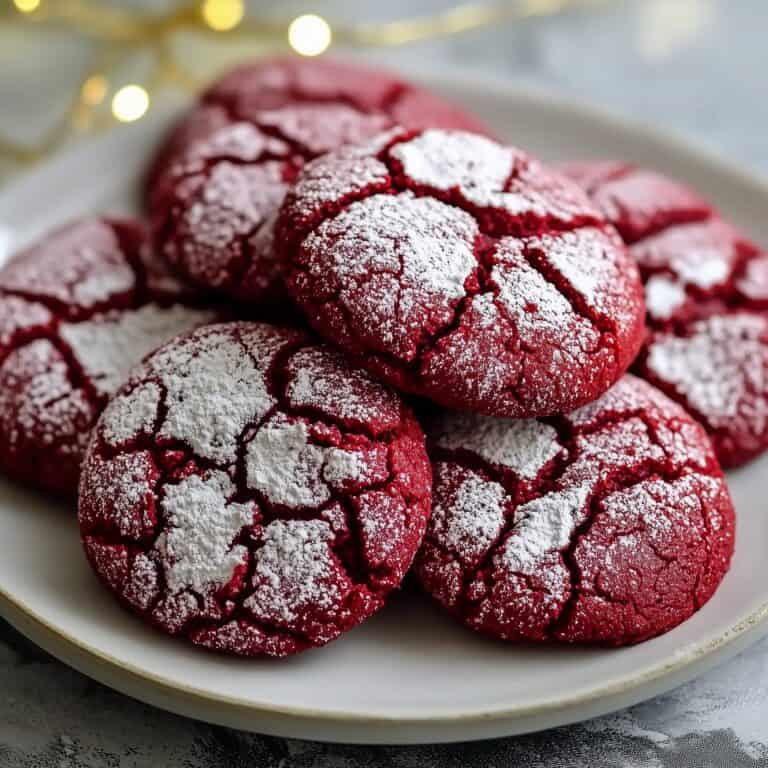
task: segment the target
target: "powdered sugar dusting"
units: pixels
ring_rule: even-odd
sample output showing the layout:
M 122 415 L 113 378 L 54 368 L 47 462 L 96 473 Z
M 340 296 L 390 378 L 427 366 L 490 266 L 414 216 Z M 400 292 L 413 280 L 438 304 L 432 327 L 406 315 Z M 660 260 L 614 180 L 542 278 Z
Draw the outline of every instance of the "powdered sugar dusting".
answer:
M 707 290 L 724 285 L 737 262 L 739 255 L 739 236 L 731 226 L 718 217 L 707 221 L 672 226 L 653 236 L 643 239 L 632 246 L 631 252 L 641 266 L 646 269 L 663 268 L 668 270 L 683 284 Z
M 34 294 L 42 299 L 50 298 L 84 310 L 108 301 L 112 297 L 132 290 L 135 285 L 135 275 L 121 248 L 113 229 L 108 223 L 99 219 L 86 219 L 57 230 L 38 244 L 19 254 L 0 271 L 0 289 Z
M 276 402 L 267 390 L 264 374 L 271 362 L 271 355 L 265 354 L 258 364 L 223 326 L 214 326 L 161 349 L 148 360 L 149 371 L 158 375 L 165 386 L 167 413 L 159 435 L 161 439 L 178 440 L 188 443 L 199 456 L 224 465 L 236 461 L 237 441 L 247 424 L 263 417 Z
M 445 415 L 439 421 L 434 439 L 437 446 L 447 450 L 461 449 L 473 452 L 488 462 L 509 469 L 520 478 L 535 479 L 546 465 L 555 458 L 563 455 L 566 451 L 559 442 L 556 430 L 551 426 L 535 420 L 494 418 L 474 414 L 457 412 Z
M 393 570 L 394 581 L 402 579 L 410 566 L 412 559 L 405 547 L 405 541 L 409 536 L 413 537 L 414 533 L 409 524 L 407 505 L 401 495 L 388 493 L 381 491 L 371 491 L 359 495 L 354 502 L 356 509 L 365 559 L 372 569 L 388 562 L 396 564 Z
M 154 489 L 155 468 L 151 455 L 147 450 L 120 454 L 105 461 L 91 456 L 87 460 L 89 483 L 81 489 L 81 496 L 88 499 L 88 515 L 94 519 L 116 529 L 122 538 L 137 540 L 153 530 L 152 500 Z M 115 476 L 121 478 L 117 493 L 113 484 Z
M 254 162 L 266 154 L 277 157 L 290 155 L 290 147 L 283 141 L 265 133 L 251 123 L 243 122 L 234 122 L 219 129 L 204 139 L 193 144 L 184 157 L 178 172 L 184 172 L 200 161 L 214 159 L 235 158 L 240 162 Z
M 619 415 L 630 415 L 634 413 L 639 400 L 647 404 L 666 418 L 683 415 L 682 409 L 662 395 L 657 389 L 641 379 L 629 374 L 623 377 L 598 399 L 564 416 L 571 425 L 577 428 L 587 428 L 599 422 L 602 416 L 607 413 Z
M 334 150 L 345 144 L 357 144 L 379 133 L 389 126 L 390 122 L 389 118 L 380 113 L 367 114 L 347 105 L 338 103 L 310 103 L 306 104 L 292 104 L 288 107 L 260 112 L 258 116 L 259 125 L 279 131 L 280 135 L 293 142 L 300 144 L 305 151 L 311 155 L 317 155 Z
M 489 480 L 472 471 L 466 471 L 448 463 L 439 463 L 435 465 L 436 484 L 454 487 L 456 491 L 434 505 L 429 527 L 431 535 L 438 537 L 442 545 L 468 565 L 475 563 L 485 554 L 502 532 L 505 521 L 506 490 L 500 484 Z
M 60 466 L 63 459 L 78 465 L 88 441 L 90 430 L 98 411 L 81 390 L 72 384 L 68 363 L 48 339 L 39 339 L 10 352 L 0 366 L 0 425 L 4 440 L 14 449 L 31 441 L 58 454 Z M 34 467 L 36 473 L 40 467 Z
M 352 204 L 334 218 L 325 221 L 304 240 L 303 249 L 308 254 L 310 274 L 320 282 L 330 276 L 341 283 L 340 301 L 363 327 L 373 322 L 379 323 L 385 349 L 393 354 L 407 358 L 416 353 L 411 340 L 413 332 L 425 323 L 425 307 L 435 312 L 449 310 L 450 303 L 465 295 L 464 283 L 477 266 L 472 244 L 478 232 L 476 221 L 468 214 L 431 198 L 416 198 L 410 192 L 397 195 L 376 195 Z M 366 306 L 361 306 L 359 290 L 367 283 Z
M 60 325 L 59 332 L 63 341 L 69 345 L 83 369 L 100 393 L 110 395 L 125 381 L 131 368 L 147 354 L 176 335 L 212 320 L 215 316 L 212 311 L 196 310 L 177 305 L 169 308 L 162 308 L 152 303 L 134 310 L 115 311 L 93 317 L 91 320 L 73 324 L 65 323 Z
M 691 189 L 656 172 L 628 168 L 625 172 L 614 178 L 606 178 L 591 191 L 591 195 L 608 220 L 617 227 L 626 241 L 633 242 L 651 235 L 661 227 L 675 221 L 688 221 L 707 218 L 712 209 Z
M 253 505 L 229 503 L 228 499 L 234 492 L 234 485 L 224 472 L 214 471 L 205 477 L 191 476 L 174 485 L 166 485 L 161 501 L 165 516 L 166 528 L 158 538 L 155 546 L 164 566 L 166 584 L 172 594 L 189 589 L 201 595 L 226 585 L 237 567 L 243 564 L 248 550 L 242 545 L 233 545 L 233 540 L 243 527 L 253 523 Z
M 640 417 L 629 417 L 615 423 L 609 423 L 598 430 L 577 436 L 574 450 L 577 458 L 566 469 L 560 480 L 562 484 L 570 486 L 583 485 L 587 487 L 594 486 L 608 473 L 628 467 L 637 467 L 645 464 L 664 462 L 665 454 L 663 448 L 654 441 L 645 422 Z
M 528 249 L 540 251 L 544 259 L 566 278 L 575 291 L 581 296 L 589 307 L 605 316 L 628 318 L 624 321 L 629 323 L 637 310 L 631 297 L 624 292 L 618 292 L 615 287 L 621 284 L 621 275 L 628 272 L 630 261 L 623 247 L 617 244 L 615 237 L 600 229 L 583 227 L 576 230 L 546 235 L 528 239 L 527 244 Z
M 699 474 L 693 474 L 676 479 L 670 483 L 657 479 L 646 480 L 629 489 L 610 494 L 603 502 L 603 508 L 610 517 L 621 519 L 625 517 L 628 506 L 634 512 L 633 516 L 659 547 L 664 547 L 664 537 L 669 535 L 673 526 L 694 527 L 700 514 L 701 505 L 698 498 L 706 488 L 711 491 L 717 484 L 709 477 Z
M 50 311 L 42 304 L 34 303 L 12 296 L 6 296 L 0 302 L 0 346 L 4 347 L 12 344 L 14 339 L 19 332 L 47 325 L 53 319 Z
M 685 303 L 686 295 L 684 287 L 679 283 L 664 275 L 654 275 L 645 283 L 645 296 L 647 310 L 652 318 L 659 320 L 666 320 L 672 317 L 676 311 Z
M 286 208 L 300 218 L 315 212 L 316 208 L 358 194 L 363 190 L 374 190 L 385 186 L 389 181 L 389 173 L 386 165 L 376 158 L 365 154 L 361 148 L 345 148 L 327 157 L 323 156 L 307 164 L 300 175 L 287 199 Z
M 497 299 L 514 320 L 522 343 L 534 347 L 542 344 L 542 338 L 556 341 L 558 346 L 567 354 L 578 356 L 588 350 L 596 348 L 599 341 L 599 334 L 588 320 L 577 315 L 567 298 L 539 272 L 527 263 L 521 254 L 524 247 L 521 241 L 511 238 L 502 238 L 495 254 L 499 261 L 491 270 L 491 280 L 499 289 Z M 563 332 L 567 327 L 568 333 Z
M 359 147 L 325 155 L 304 167 L 280 212 L 276 247 L 288 289 L 318 332 L 335 342 L 377 376 L 401 389 L 426 396 L 444 406 L 503 416 L 522 417 L 568 410 L 598 394 L 627 367 L 639 344 L 643 306 L 639 274 L 617 234 L 606 226 L 581 189 L 521 152 L 473 134 L 429 129 L 414 134 L 393 133 L 380 151 Z M 370 175 L 358 165 L 372 163 Z
M 766 428 L 768 416 L 768 378 L 766 371 L 768 364 L 768 325 L 763 317 L 747 314 L 737 314 L 728 316 L 718 315 L 691 325 L 691 336 L 656 335 L 649 347 L 647 367 L 652 374 L 671 384 L 693 409 L 704 416 L 712 428 L 728 428 L 736 418 L 749 424 L 751 431 L 760 432 Z
M 365 371 L 350 366 L 343 355 L 327 348 L 307 347 L 295 353 L 286 365 L 289 376 L 285 394 L 294 408 L 308 407 L 335 414 L 346 420 L 369 422 L 375 419 L 381 419 L 387 423 L 396 422 L 400 416 L 400 401 L 396 394 L 371 378 Z
M 362 457 L 356 453 L 315 445 L 309 442 L 309 432 L 304 421 L 291 421 L 282 414 L 278 414 L 259 429 L 247 446 L 247 480 L 249 487 L 263 493 L 272 503 L 296 507 L 319 507 L 331 498 L 330 485 L 339 485 L 349 479 L 360 479 L 364 474 Z
M 739 293 L 749 301 L 765 302 L 768 298 L 768 254 L 761 252 L 749 261 L 743 273 L 736 282 L 736 287 Z
M 174 240 L 165 244 L 165 253 L 176 263 L 182 255 L 185 268 L 196 278 L 218 288 L 231 277 L 228 268 L 231 261 L 240 255 L 232 249 L 238 240 L 254 233 L 267 221 L 282 201 L 286 188 L 283 178 L 283 164 L 279 161 L 270 161 L 254 166 L 243 166 L 227 162 L 219 162 L 202 182 L 197 200 L 184 209 L 180 225 L 185 235 L 181 240 L 182 254 L 177 253 L 178 243 Z
M 585 504 L 591 492 L 589 484 L 564 489 L 546 494 L 519 507 L 515 514 L 515 524 L 511 534 L 506 540 L 498 556 L 500 562 L 509 572 L 541 576 L 541 562 L 547 554 L 560 551 L 567 546 L 575 529 L 585 517 Z
M 350 481 L 361 481 L 366 477 L 368 470 L 367 464 L 362 454 L 358 452 L 347 451 L 328 447 L 325 451 L 325 457 L 323 469 L 323 479 L 333 487 L 339 487 Z
M 305 611 L 332 611 L 339 605 L 346 580 L 334 562 L 331 546 L 334 536 L 328 523 L 322 520 L 275 520 L 264 529 L 263 544 L 254 554 L 255 566 L 253 581 L 254 593 L 245 601 L 245 605 L 257 619 L 281 625 L 294 624 Z
M 401 163 L 404 174 L 418 184 L 445 191 L 458 189 L 466 199 L 479 206 L 512 207 L 517 213 L 517 204 L 511 201 L 512 195 L 505 195 L 505 185 L 516 163 L 523 155 L 510 147 L 506 147 L 480 135 L 456 131 L 426 130 L 413 139 L 395 144 L 390 151 L 390 155 Z
M 149 434 L 154 425 L 161 399 L 161 392 L 158 386 L 150 381 L 138 385 L 128 392 L 115 397 L 114 404 L 107 408 L 101 419 L 101 432 L 108 444 L 117 446 L 142 434 Z
M 733 513 L 722 476 L 712 466 L 713 453 L 698 424 L 644 381 L 628 376 L 598 401 L 568 418 L 555 417 L 563 459 L 524 484 L 498 471 L 482 444 L 498 442 L 498 430 L 515 427 L 516 422 L 496 420 L 495 430 L 483 430 L 481 416 L 442 417 L 431 437 L 442 450 L 445 432 L 452 450 L 482 443 L 471 455 L 434 453 L 433 517 L 416 568 L 425 587 L 442 603 L 472 627 L 504 639 L 626 643 L 664 632 L 689 616 L 697 602 L 708 598 L 726 569 L 733 543 Z M 474 433 L 468 426 L 473 419 L 479 425 Z
M 180 337 L 149 356 L 107 408 L 88 453 L 80 498 L 80 530 L 92 564 L 111 588 L 141 616 L 170 634 L 182 634 L 193 642 L 241 655 L 285 655 L 328 642 L 372 614 L 402 579 L 415 554 L 429 515 L 430 468 L 416 419 L 393 396 L 368 379 L 362 392 L 354 392 L 354 379 L 344 377 L 347 367 L 336 353 L 314 346 L 304 333 L 261 324 L 240 322 L 210 325 Z M 288 364 L 298 376 L 303 361 L 366 402 L 366 409 L 354 408 L 362 428 L 350 428 L 317 391 L 312 413 L 299 413 L 287 402 Z M 124 552 L 127 544 L 131 556 L 117 576 L 107 550 Z M 151 445 L 138 463 L 130 463 L 144 445 Z M 116 536 L 115 524 L 128 534 Z

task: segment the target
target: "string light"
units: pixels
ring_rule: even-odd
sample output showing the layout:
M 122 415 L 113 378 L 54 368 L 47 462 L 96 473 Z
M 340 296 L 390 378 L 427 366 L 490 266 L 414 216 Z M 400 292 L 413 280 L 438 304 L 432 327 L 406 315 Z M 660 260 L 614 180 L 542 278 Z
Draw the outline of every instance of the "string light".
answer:
M 83 84 L 81 90 L 81 99 L 83 103 L 89 106 L 96 106 L 102 103 L 107 93 L 108 85 L 106 78 L 100 75 L 91 75 Z
M 120 88 L 115 94 L 112 101 L 112 112 L 115 118 L 121 122 L 132 122 L 141 118 L 148 111 L 150 100 L 147 91 L 139 85 L 131 84 Z
M 244 16 L 245 10 L 244 5 L 242 0 L 205 0 L 202 6 L 201 11 L 204 22 L 212 29 L 216 31 L 228 31 L 233 29 L 240 24 Z
M 25 13 L 31 13 L 38 9 L 40 5 L 40 0 L 14 0 L 14 5 L 20 12 Z
M 95 132 L 106 129 L 112 121 L 129 122 L 141 119 L 149 108 L 153 93 L 162 87 L 170 85 L 194 92 L 204 84 L 196 73 L 186 68 L 172 45 L 173 37 L 180 32 L 198 31 L 218 34 L 232 32 L 239 42 L 260 50 L 271 48 L 286 35 L 291 49 L 304 56 L 316 56 L 327 50 L 332 43 L 352 47 L 393 47 L 460 34 L 472 30 L 541 16 L 554 15 L 566 10 L 591 10 L 617 2 L 612 0 L 467 0 L 433 14 L 373 23 L 338 23 L 332 28 L 326 20 L 315 14 L 300 15 L 286 27 L 284 23 L 247 16 L 244 0 L 189 0 L 163 13 L 126 9 L 98 0 L 11 0 L 10 5 L 32 23 L 44 23 L 75 31 L 94 42 L 93 63 L 81 82 L 78 97 L 73 99 L 68 114 L 34 147 L 0 137 L 0 159 L 23 165 L 40 161 L 59 149 L 74 133 Z M 137 51 L 150 52 L 155 61 L 145 76 L 145 86 L 127 85 L 113 94 L 108 111 L 99 109 L 110 93 L 109 73 L 123 57 Z M 680 0 L 689 6 L 711 0 Z M 0 0 L 0 28 L 6 22 Z
M 291 47 L 298 53 L 304 56 L 316 56 L 327 50 L 332 40 L 332 33 L 330 25 L 321 17 L 314 14 L 307 14 L 295 18 L 290 24 L 288 30 L 288 40 Z

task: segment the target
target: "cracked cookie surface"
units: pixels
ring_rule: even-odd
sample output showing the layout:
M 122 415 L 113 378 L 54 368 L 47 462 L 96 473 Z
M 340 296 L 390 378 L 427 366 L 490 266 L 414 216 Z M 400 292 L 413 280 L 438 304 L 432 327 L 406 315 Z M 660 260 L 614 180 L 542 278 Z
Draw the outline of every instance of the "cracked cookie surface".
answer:
M 214 288 L 237 299 L 278 302 L 285 298 L 272 250 L 274 217 L 287 188 L 305 161 L 345 144 L 359 142 L 399 123 L 412 128 L 428 125 L 484 130 L 477 120 L 442 100 L 391 75 L 328 59 L 310 61 L 279 57 L 241 67 L 222 78 L 204 93 L 200 104 L 174 130 L 155 161 L 148 186 L 149 204 L 157 246 L 171 264 L 199 285 Z
M 457 618 L 473 629 L 504 640 L 625 645 L 640 642 L 669 630 L 698 610 L 712 595 L 729 567 L 734 541 L 734 512 L 725 481 L 704 430 L 679 406 L 642 379 L 627 375 L 596 401 L 569 414 L 544 420 L 493 419 L 475 414 L 445 413 L 426 430 L 434 469 L 433 514 L 414 568 L 424 588 Z
M 566 165 L 563 169 L 583 186 L 626 241 L 640 268 L 645 287 L 649 331 L 634 370 L 679 402 L 707 428 L 721 463 L 734 467 L 760 454 L 768 445 L 768 257 L 691 189 L 661 175 L 621 163 L 604 163 Z
M 143 356 L 178 333 L 215 319 L 215 312 L 194 307 L 197 297 L 171 277 L 149 250 L 142 224 L 130 220 L 84 219 L 62 227 L 14 257 L 0 271 L 0 432 L 0 466 L 9 476 L 34 486 L 64 494 L 76 493 L 79 469 L 94 424 L 110 396 L 123 382 L 129 371 Z
M 412 132 L 399 129 L 376 138 L 364 147 L 345 148 L 308 163 L 286 198 L 277 227 L 281 267 L 290 292 L 314 328 L 394 387 L 427 397 L 445 406 L 510 417 L 538 416 L 570 410 L 597 397 L 621 376 L 637 352 L 642 338 L 644 308 L 638 271 L 616 234 L 577 186 L 521 152 L 472 133 L 436 130 Z
M 162 631 L 218 651 L 247 656 L 286 656 L 330 641 L 372 615 L 401 582 L 421 542 L 431 508 L 431 471 L 420 426 L 398 395 L 351 366 L 335 351 L 312 341 L 302 333 L 254 323 L 229 323 L 204 327 L 156 351 L 136 370 L 102 415 L 84 466 L 79 512 L 82 539 L 89 560 L 103 582 L 126 607 Z

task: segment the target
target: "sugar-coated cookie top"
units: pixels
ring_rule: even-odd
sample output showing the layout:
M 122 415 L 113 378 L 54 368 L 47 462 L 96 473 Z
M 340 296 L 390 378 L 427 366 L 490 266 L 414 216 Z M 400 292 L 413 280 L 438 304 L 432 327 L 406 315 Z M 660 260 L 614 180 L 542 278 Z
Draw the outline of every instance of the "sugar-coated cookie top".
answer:
M 630 253 L 637 260 L 644 283 L 649 331 L 636 370 L 683 405 L 706 427 L 713 439 L 718 457 L 725 465 L 736 465 L 758 455 L 768 444 L 768 257 L 693 190 L 660 174 L 617 162 L 567 165 L 563 169 L 585 189 L 630 246 Z
M 104 412 L 86 462 L 81 486 L 80 519 L 86 550 L 97 571 L 131 608 L 169 633 L 180 633 L 201 644 L 243 655 L 283 655 L 327 642 L 379 609 L 386 594 L 400 584 L 421 540 L 430 506 L 430 471 L 420 427 L 399 397 L 347 363 L 338 353 L 313 343 L 302 334 L 261 324 L 233 323 L 207 326 L 159 349 L 138 369 Z
M 447 413 L 437 418 L 429 431 L 434 472 L 433 513 L 415 570 L 429 592 L 472 628 L 506 639 L 555 640 L 566 642 L 633 643 L 670 629 L 703 604 L 711 595 L 727 569 L 733 546 L 734 515 L 725 482 L 703 429 L 678 406 L 642 380 L 627 375 L 598 400 L 566 416 L 545 421 L 496 419 L 474 414 Z
M 444 405 L 515 417 L 565 411 L 600 394 L 622 373 L 639 347 L 643 307 L 638 271 L 616 235 L 578 187 L 519 150 L 467 132 L 430 129 L 417 132 L 396 130 L 355 148 L 345 148 L 312 161 L 303 169 L 285 201 L 278 224 L 278 252 L 289 289 L 315 328 L 393 385 L 431 398 Z
M 48 488 L 73 493 L 77 484 L 77 473 L 93 424 L 108 399 L 125 380 L 130 369 L 149 352 L 179 333 L 216 319 L 215 310 L 197 308 L 198 300 L 163 268 L 148 248 L 142 226 L 136 221 L 91 218 L 77 221 L 59 229 L 15 256 L 0 272 L 0 423 L 3 434 L 0 462 L 7 473 Z

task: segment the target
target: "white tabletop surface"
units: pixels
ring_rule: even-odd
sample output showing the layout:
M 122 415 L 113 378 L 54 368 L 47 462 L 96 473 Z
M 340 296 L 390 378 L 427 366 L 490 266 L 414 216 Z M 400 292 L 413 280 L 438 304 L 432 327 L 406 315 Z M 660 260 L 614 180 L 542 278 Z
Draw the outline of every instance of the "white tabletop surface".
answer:
M 268 768 L 478 767 L 575 768 L 599 766 L 660 767 L 768 766 L 768 640 L 702 678 L 654 700 L 612 716 L 540 734 L 464 745 L 394 748 L 332 746 L 244 734 L 168 715 L 109 691 L 44 655 L 0 620 L 0 767 L 5 768 Z M 768 5 L 764 0 L 624 0 L 599 13 L 566 16 L 519 26 L 502 26 L 449 41 L 433 42 L 370 56 L 389 66 L 412 70 L 457 67 L 546 88 L 688 136 L 756 172 L 768 175 L 768 93 L 766 40 Z M 57 84 L 47 83 L 48 98 L 25 99 L 17 78 L 1 74 L 19 65 L 18 51 L 0 43 L 0 131 L 34 133 L 60 109 Z M 331 19 L 353 14 L 380 18 L 447 6 L 443 0 L 389 0 L 385 3 L 333 0 L 313 5 Z M 67 79 L 66 59 L 75 67 L 82 65 L 81 45 L 66 40 L 56 52 L 57 70 Z M 288 0 L 277 4 L 251 2 L 252 11 L 288 16 L 313 4 Z M 36 64 L 39 76 L 50 69 Z

